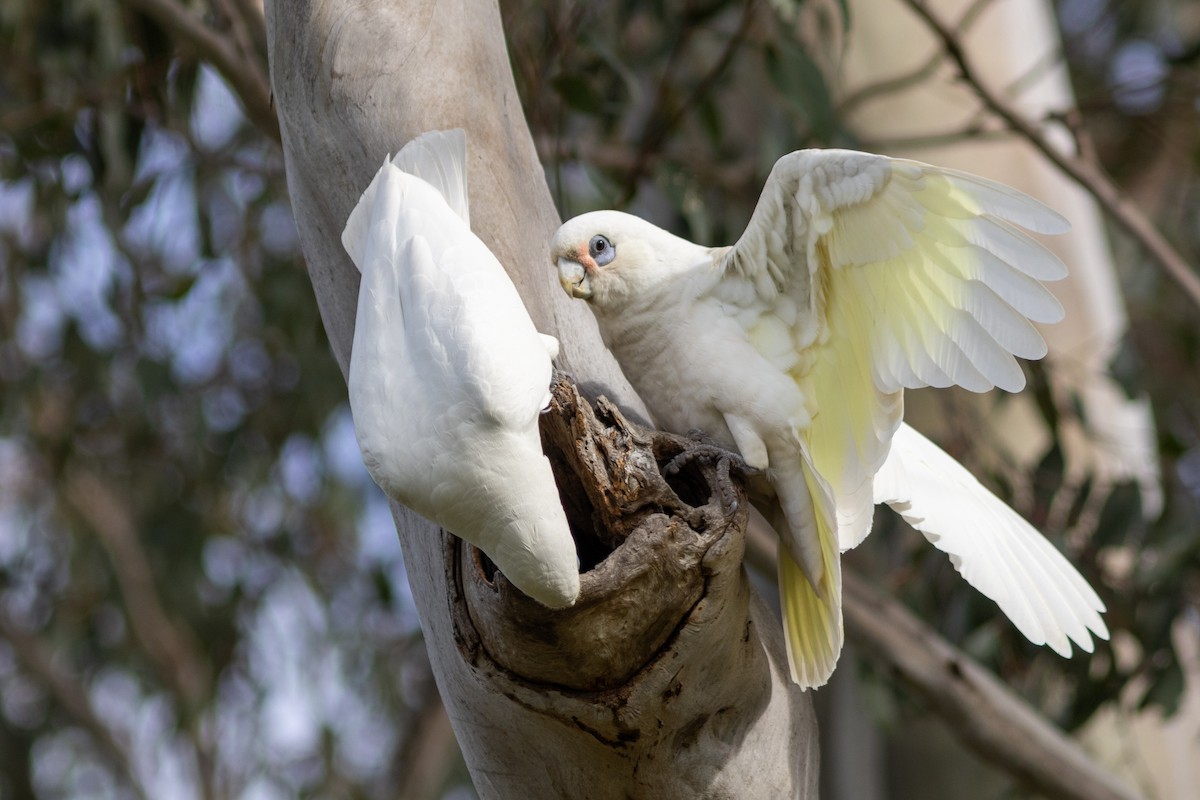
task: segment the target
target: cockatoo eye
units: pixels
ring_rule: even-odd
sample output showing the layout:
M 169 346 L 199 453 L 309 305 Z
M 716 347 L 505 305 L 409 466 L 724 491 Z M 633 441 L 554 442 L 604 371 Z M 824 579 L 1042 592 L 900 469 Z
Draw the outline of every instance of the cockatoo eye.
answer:
M 596 235 L 590 240 L 589 247 L 589 254 L 598 266 L 604 266 L 610 263 L 615 257 L 615 247 L 604 235 Z

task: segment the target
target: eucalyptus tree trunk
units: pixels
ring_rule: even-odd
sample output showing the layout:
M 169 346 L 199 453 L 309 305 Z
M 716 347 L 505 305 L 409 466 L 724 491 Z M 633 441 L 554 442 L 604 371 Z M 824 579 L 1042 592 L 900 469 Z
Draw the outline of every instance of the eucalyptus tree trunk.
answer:
M 744 497 L 733 513 L 723 507 L 712 470 L 697 460 L 668 483 L 659 467 L 692 443 L 642 428 L 621 413 L 644 420 L 644 410 L 599 340 L 594 322 L 582 304 L 569 301 L 557 286 L 548 256 L 548 240 L 559 222 L 515 91 L 497 5 L 489 0 L 403 3 L 299 0 L 267 5 L 270 70 L 294 214 L 327 334 L 344 375 L 349 365 L 359 278 L 339 242 L 344 220 L 384 158 L 425 130 L 461 127 L 467 131 L 471 213 L 474 229 L 509 271 L 539 329 L 559 337 L 563 351 L 557 363 L 593 401 L 602 393 L 614 403 L 585 401 L 571 381 L 559 380 L 542 431 L 579 547 L 583 569 L 581 598 L 573 609 L 551 612 L 519 595 L 481 554 L 402 507 L 392 507 L 437 684 L 479 793 L 484 798 L 585 797 L 589 798 L 816 797 L 817 734 L 809 698 L 789 683 L 778 617 L 753 594 L 741 565 L 746 524 Z

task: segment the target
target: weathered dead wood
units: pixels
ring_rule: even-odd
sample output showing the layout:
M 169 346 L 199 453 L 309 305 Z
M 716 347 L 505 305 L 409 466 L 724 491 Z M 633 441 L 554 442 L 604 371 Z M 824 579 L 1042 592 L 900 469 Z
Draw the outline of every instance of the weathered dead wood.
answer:
M 729 546 L 741 550 L 738 526 L 745 528 L 746 514 L 727 515 L 709 500 L 714 470 L 698 461 L 672 481 L 697 507 L 685 504 L 663 477 L 659 465 L 691 446 L 689 442 L 666 433 L 641 429 L 629 423 L 611 403 L 601 397 L 595 413 L 567 379 L 555 383 L 551 408 L 542 421 L 546 444 L 570 513 L 577 543 L 584 552 L 580 600 L 570 609 L 552 611 L 521 594 L 473 547 L 461 565 L 462 584 L 470 614 L 485 650 L 496 662 L 526 679 L 585 692 L 620 687 L 654 659 L 704 594 L 709 574 L 704 559 L 711 548 L 717 548 L 718 564 Z

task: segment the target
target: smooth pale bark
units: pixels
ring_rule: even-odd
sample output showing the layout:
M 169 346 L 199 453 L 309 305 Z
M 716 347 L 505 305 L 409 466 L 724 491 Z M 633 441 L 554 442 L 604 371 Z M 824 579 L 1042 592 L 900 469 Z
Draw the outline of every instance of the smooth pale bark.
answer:
M 566 654 L 556 665 L 520 659 L 543 632 L 547 614 L 531 608 L 472 551 L 402 507 L 393 510 L 435 677 L 481 797 L 740 797 L 816 797 L 816 732 L 809 699 L 788 683 L 778 618 L 753 597 L 740 564 L 746 519 L 693 496 L 696 508 L 669 498 L 656 463 L 661 440 L 638 432 L 613 411 L 599 421 L 570 399 L 555 412 L 578 441 L 557 440 L 556 471 L 567 480 L 575 472 L 588 500 L 570 513 L 585 528 L 591 516 L 617 528 L 637 515 L 637 523 L 614 538 L 622 543 L 609 560 L 584 576 L 584 593 L 556 650 Z M 300 2 L 267 5 L 271 82 L 281 130 L 290 192 L 304 253 L 330 343 L 344 374 L 348 367 L 359 279 L 340 244 L 340 231 L 353 205 L 386 155 L 425 130 L 458 127 L 467 130 L 472 226 L 510 272 L 540 330 L 557 335 L 563 344 L 558 366 L 571 373 L 590 396 L 603 392 L 636 417 L 642 408 L 603 347 L 587 309 L 561 294 L 548 259 L 548 240 L 558 222 L 513 83 L 496 3 Z M 606 644 L 613 665 L 609 673 L 571 659 L 591 642 Z M 712 471 L 697 466 L 684 494 L 711 495 Z M 623 587 L 643 581 L 643 597 L 674 597 L 651 614 Z M 609 506 L 604 486 L 620 488 L 625 505 Z M 671 507 L 648 517 L 638 497 Z M 632 447 L 615 461 L 611 445 L 618 440 Z M 679 583 L 695 585 L 695 592 L 677 591 Z

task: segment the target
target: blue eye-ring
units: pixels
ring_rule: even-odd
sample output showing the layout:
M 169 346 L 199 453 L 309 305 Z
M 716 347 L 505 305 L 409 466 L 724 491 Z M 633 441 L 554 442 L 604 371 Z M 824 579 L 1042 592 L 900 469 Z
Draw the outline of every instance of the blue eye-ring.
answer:
M 616 249 L 614 244 L 604 235 L 596 235 L 589 241 L 589 254 L 598 266 L 604 266 L 612 262 L 616 254 Z

